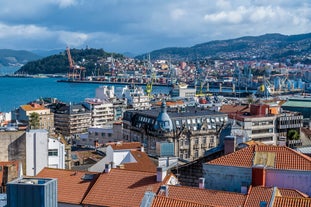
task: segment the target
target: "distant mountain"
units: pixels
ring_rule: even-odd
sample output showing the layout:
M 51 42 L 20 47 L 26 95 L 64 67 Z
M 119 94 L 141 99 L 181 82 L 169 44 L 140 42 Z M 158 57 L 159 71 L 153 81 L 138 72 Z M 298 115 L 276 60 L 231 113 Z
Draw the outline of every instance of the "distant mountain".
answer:
M 63 49 L 56 49 L 52 50 L 32 50 L 31 52 L 38 55 L 42 57 L 45 57 L 53 55 L 59 54 L 65 50 Z
M 20 73 L 33 75 L 36 74 L 65 74 L 69 72 L 69 64 L 67 55 L 65 50 L 57 54 L 42 58 L 38 60 L 29 62 L 23 66 L 17 71 L 15 72 L 16 74 Z M 119 58 L 123 58 L 123 55 L 117 54 L 108 53 L 101 49 L 96 49 L 90 48 L 88 49 L 70 49 L 72 58 L 77 65 L 82 66 L 86 68 L 86 75 L 91 75 L 95 67 L 103 67 L 100 69 L 104 70 L 107 69 L 105 64 L 105 60 L 109 57 L 113 56 L 115 59 Z M 99 63 L 101 64 L 94 64 Z
M 25 64 L 30 61 L 37 60 L 41 58 L 40 56 L 28 51 L 22 50 L 1 49 L 0 49 L 0 65 L 7 66 L 19 66 Z
M 271 60 L 289 59 L 299 61 L 308 61 L 311 63 L 310 59 L 311 47 L 311 33 L 306 34 L 294 35 L 271 34 L 267 34 L 259 36 L 247 36 L 235 39 L 211 41 L 206 43 L 198 44 L 191 47 L 184 47 L 186 48 L 176 47 L 166 48 L 150 52 L 151 59 L 168 59 L 168 57 L 174 60 L 193 60 L 205 58 L 230 60 L 234 59 L 251 60 L 249 59 Z M 139 59 L 146 57 L 146 53 L 135 57 Z

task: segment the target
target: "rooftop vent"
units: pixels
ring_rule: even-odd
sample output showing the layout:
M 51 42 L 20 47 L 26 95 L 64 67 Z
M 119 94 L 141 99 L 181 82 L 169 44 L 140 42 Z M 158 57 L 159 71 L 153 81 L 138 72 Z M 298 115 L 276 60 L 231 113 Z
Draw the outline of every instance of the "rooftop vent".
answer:
M 94 179 L 95 174 L 85 174 L 80 178 L 84 181 L 90 181 Z

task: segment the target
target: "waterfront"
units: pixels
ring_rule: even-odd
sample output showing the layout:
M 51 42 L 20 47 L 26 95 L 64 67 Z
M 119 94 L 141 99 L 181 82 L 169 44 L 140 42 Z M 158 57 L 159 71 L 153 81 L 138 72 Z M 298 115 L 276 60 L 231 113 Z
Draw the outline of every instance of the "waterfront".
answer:
M 62 101 L 67 102 L 75 103 L 82 102 L 86 98 L 91 98 L 95 96 L 95 89 L 105 84 L 94 84 L 57 82 L 58 78 L 16 78 L 2 77 L 0 80 L 0 112 L 7 112 L 21 105 L 37 99 L 43 97 L 54 97 Z M 170 89 L 169 87 L 157 86 L 153 86 L 153 93 L 169 93 Z M 125 85 L 115 85 L 115 90 L 117 94 Z

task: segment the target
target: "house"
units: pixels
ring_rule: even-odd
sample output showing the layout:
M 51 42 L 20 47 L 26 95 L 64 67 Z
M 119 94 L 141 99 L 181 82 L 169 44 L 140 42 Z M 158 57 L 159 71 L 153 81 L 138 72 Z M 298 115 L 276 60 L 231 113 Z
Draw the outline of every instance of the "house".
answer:
M 100 206 L 131 206 L 135 207 L 139 206 L 143 198 L 146 191 L 150 191 L 154 193 L 158 192 L 161 186 L 164 185 L 176 183 L 176 178 L 174 175 L 170 174 L 167 175 L 160 172 L 155 173 L 153 172 L 145 172 L 135 171 L 120 169 L 113 169 L 109 170 L 109 167 L 106 173 L 101 174 L 81 204 L 91 207 Z
M 88 169 L 89 171 L 94 172 L 104 172 L 105 164 L 109 164 L 112 163 L 112 168 L 119 168 L 128 170 L 132 170 L 148 172 L 156 172 L 156 166 L 153 162 L 144 151 L 143 148 L 139 142 L 118 142 L 116 143 L 111 143 L 107 145 L 106 152 L 106 157 L 105 157 L 97 163 Z
M 311 158 L 287 147 L 283 146 L 259 145 L 253 145 L 226 155 L 203 164 L 203 169 L 205 181 L 205 189 L 225 190 L 233 192 L 239 192 L 243 191 L 251 185 L 256 186 L 274 187 L 296 189 L 310 196 L 311 194 L 311 186 L 308 184 L 311 183 Z
M 78 171 L 67 170 L 61 169 L 45 168 L 37 174 L 36 178 L 52 178 L 57 179 L 58 207 L 74 206 L 82 206 L 81 203 L 95 182 L 98 177 L 97 173 Z

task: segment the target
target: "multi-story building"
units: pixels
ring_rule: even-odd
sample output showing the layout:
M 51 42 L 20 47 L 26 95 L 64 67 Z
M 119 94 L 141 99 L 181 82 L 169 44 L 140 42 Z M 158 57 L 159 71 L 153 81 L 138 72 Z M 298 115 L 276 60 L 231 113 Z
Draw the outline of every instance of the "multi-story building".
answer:
M 61 104 L 60 106 L 55 108 L 54 117 L 55 131 L 65 136 L 69 136 L 74 135 L 80 133 L 86 132 L 88 128 L 91 124 L 91 111 L 81 104 Z
M 30 115 L 33 113 L 37 113 L 39 116 L 39 124 L 38 128 L 41 129 L 45 129 L 51 132 L 54 130 L 54 115 L 50 110 L 50 109 L 45 107 L 45 106 L 35 103 L 31 103 L 31 104 L 22 105 L 14 111 L 12 113 L 12 121 L 17 121 L 22 123 L 28 125 L 30 120 Z
M 219 143 L 219 133 L 224 127 L 228 119 L 227 114 L 195 107 L 173 108 L 167 109 L 165 101 L 163 102 L 161 108 L 155 108 L 151 110 L 131 110 L 125 112 L 123 122 L 123 137 L 124 141 L 138 141 L 144 144 L 147 153 L 156 155 L 156 142 L 168 141 L 174 143 L 175 156 L 188 160 L 193 160 L 203 156 L 206 150 L 216 147 Z
M 133 85 L 129 86 L 125 86 L 122 91 L 122 97 L 126 99 L 127 101 L 127 105 L 131 108 L 135 109 L 136 110 L 141 110 L 150 109 L 151 107 L 150 100 L 149 96 L 145 94 L 144 90 L 140 87 L 137 87 Z
M 87 107 L 87 109 L 91 111 L 91 126 L 95 127 L 99 127 L 103 126 L 108 123 L 113 121 L 114 119 L 114 112 L 113 105 L 110 101 L 102 99 L 92 98 L 86 98 L 83 104 L 83 105 Z

